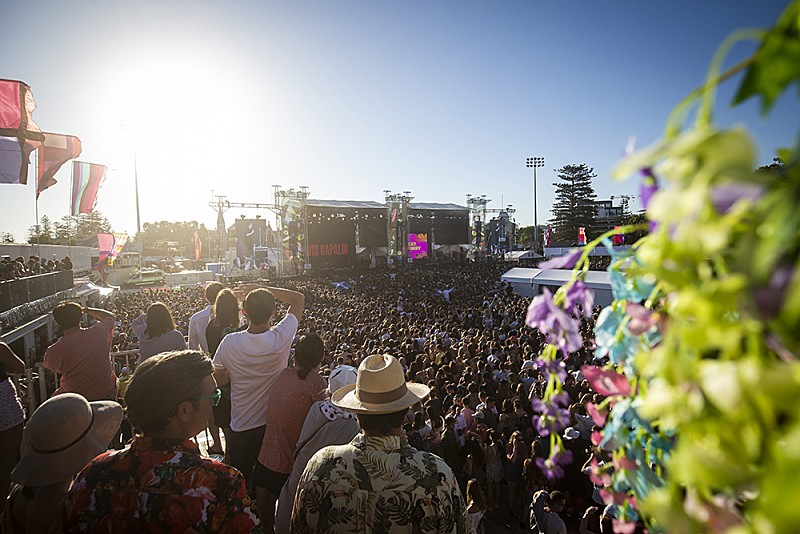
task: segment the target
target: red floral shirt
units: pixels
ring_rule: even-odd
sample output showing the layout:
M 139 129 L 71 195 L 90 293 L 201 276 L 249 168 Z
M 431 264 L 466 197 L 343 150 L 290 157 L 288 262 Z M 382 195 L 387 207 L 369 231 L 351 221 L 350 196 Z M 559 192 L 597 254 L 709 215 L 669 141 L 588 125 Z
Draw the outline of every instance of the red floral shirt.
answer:
M 183 442 L 137 436 L 129 448 L 119 451 L 112 451 L 99 455 L 80 472 L 66 499 L 64 526 L 64 532 L 123 532 L 168 533 L 221 532 L 228 533 L 262 532 L 254 506 L 247 495 L 243 475 L 233 467 L 200 456 L 197 446 L 189 440 Z

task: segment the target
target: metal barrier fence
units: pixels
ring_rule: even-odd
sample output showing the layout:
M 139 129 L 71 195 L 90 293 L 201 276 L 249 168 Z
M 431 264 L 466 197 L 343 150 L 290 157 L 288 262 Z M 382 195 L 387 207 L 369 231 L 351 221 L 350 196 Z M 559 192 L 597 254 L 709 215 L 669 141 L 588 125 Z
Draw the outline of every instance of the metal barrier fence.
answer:
M 39 361 L 32 366 L 26 368 L 23 375 L 11 377 L 19 395 L 21 401 L 26 408 L 28 416 L 33 413 L 40 404 L 50 397 L 55 390 L 59 387 L 60 375 L 56 373 L 52 375 L 52 380 L 48 380 L 48 372 L 44 367 L 43 362 Z M 127 368 L 128 374 L 132 373 L 134 365 L 139 353 L 138 349 L 110 353 L 113 369 L 119 378 L 123 368 Z
M 0 312 L 4 312 L 21 305 L 26 304 L 74 287 L 73 271 L 59 271 L 57 272 L 41 274 L 15 280 L 0 281 Z

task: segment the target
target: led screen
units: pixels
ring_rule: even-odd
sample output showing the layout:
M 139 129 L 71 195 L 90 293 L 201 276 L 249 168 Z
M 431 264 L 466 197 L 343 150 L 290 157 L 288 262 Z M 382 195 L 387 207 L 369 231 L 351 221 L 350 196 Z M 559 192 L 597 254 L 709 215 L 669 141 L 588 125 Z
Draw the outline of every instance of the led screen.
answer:
M 408 245 L 409 255 L 412 260 L 423 258 L 428 256 L 428 241 L 427 234 L 423 234 L 408 234 Z

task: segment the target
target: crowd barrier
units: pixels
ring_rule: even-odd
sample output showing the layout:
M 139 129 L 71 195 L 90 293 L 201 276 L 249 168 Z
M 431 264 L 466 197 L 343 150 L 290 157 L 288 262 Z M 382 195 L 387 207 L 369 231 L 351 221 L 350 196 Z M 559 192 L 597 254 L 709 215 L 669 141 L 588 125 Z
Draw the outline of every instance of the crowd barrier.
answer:
M 51 273 L 47 273 L 14 280 L 0 281 L 0 312 L 4 312 L 16 307 L 26 304 L 74 287 L 73 271 L 58 271 Z

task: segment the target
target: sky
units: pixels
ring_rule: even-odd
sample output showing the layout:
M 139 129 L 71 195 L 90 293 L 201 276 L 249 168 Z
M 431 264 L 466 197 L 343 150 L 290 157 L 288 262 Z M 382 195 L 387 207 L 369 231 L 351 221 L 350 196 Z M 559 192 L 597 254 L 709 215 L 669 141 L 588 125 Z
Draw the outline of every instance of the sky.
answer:
M 618 182 L 609 177 L 632 137 L 640 149 L 660 139 L 669 111 L 704 80 L 713 55 L 722 41 L 737 28 L 765 28 L 774 22 L 787 3 L 775 0 L 650 0 L 356 1 L 350 0 L 238 1 L 43 1 L 4 1 L 0 22 L 0 77 L 28 82 L 38 105 L 33 117 L 44 131 L 78 135 L 84 147 L 80 159 L 110 167 L 96 206 L 117 231 L 136 232 L 134 174 L 138 174 L 141 222 L 194 220 L 214 228 L 217 214 L 209 205 L 213 193 L 234 202 L 272 203 L 274 183 L 286 189 L 308 186 L 311 198 L 384 201 L 384 191 L 410 191 L 415 201 L 466 204 L 466 194 L 488 196 L 492 210 L 513 205 L 517 224 L 533 224 L 533 179 L 526 157 L 545 157 L 545 166 L 537 171 L 538 222 L 549 219 L 558 167 L 585 162 L 598 175 L 593 182 L 599 199 L 638 194 L 637 180 Z M 758 165 L 770 164 L 777 148 L 791 144 L 798 134 L 798 99 L 794 91 L 780 99 L 769 119 L 761 118 L 757 101 L 730 108 L 738 76 L 718 91 L 715 120 L 721 126 L 747 123 L 758 145 Z M 28 186 L 0 185 L 0 231 L 11 231 L 19 242 L 36 220 L 32 173 Z M 55 175 L 59 183 L 41 194 L 38 213 L 56 221 L 68 213 L 70 164 Z M 735 45 L 724 64 L 731 66 L 754 51 L 752 41 Z M 241 215 L 274 218 L 269 212 L 235 208 L 225 213 L 228 221 Z

